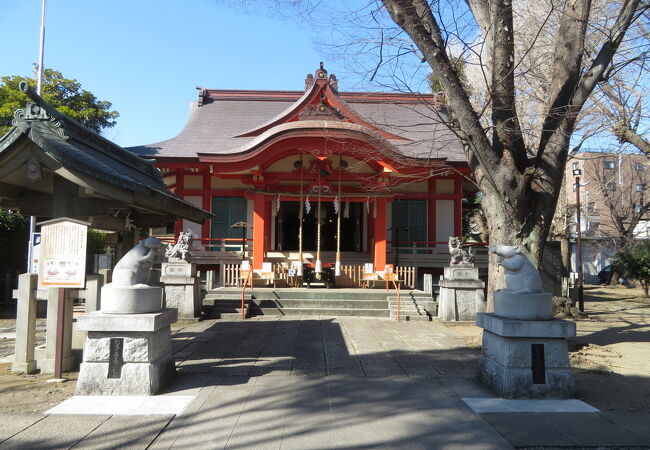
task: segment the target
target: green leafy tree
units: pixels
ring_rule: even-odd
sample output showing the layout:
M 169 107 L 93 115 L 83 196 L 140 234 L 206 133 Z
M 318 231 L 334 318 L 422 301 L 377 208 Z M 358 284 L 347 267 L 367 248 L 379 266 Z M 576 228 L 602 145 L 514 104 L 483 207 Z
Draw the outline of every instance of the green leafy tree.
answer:
M 92 229 L 88 229 L 87 238 L 87 254 L 95 254 L 104 253 L 106 250 L 106 233 L 96 230 Z
M 100 100 L 88 90 L 83 89 L 80 83 L 75 79 L 69 79 L 64 77 L 61 72 L 51 69 L 44 70 L 41 96 L 51 105 L 61 112 L 76 120 L 85 126 L 98 133 L 116 124 L 115 119 L 119 117 L 119 113 L 111 110 L 111 102 Z M 20 81 L 26 81 L 32 86 L 36 86 L 36 81 L 32 78 L 20 76 L 5 76 L 0 78 L 0 136 L 4 135 L 9 129 L 15 111 L 23 107 L 28 100 L 27 96 L 18 89 Z
M 637 280 L 642 286 L 646 297 L 649 297 L 650 281 L 650 242 L 645 241 L 638 244 L 629 251 L 621 251 L 616 254 L 613 262 L 617 270 L 621 270 L 627 272 L 631 278 Z
M 22 231 L 25 226 L 25 218 L 20 212 L 12 210 L 4 209 L 0 209 L 0 234 L 5 236 L 11 233 L 18 232 Z

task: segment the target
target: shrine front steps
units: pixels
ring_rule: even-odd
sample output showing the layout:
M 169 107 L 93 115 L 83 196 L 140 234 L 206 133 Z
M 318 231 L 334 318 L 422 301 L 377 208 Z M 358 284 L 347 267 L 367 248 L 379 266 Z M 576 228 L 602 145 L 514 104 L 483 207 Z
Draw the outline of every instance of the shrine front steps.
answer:
M 399 300 L 399 317 L 400 321 L 431 321 L 433 317 L 437 317 L 437 304 L 431 296 L 419 291 L 408 291 L 401 293 Z M 392 293 L 388 298 L 390 310 L 390 317 L 397 320 L 398 304 L 398 296 Z
M 395 291 L 387 291 L 379 289 L 279 289 L 257 288 L 251 293 L 246 291 L 245 300 L 252 315 L 299 315 L 344 316 L 396 318 L 397 303 Z M 203 301 L 204 307 L 211 318 L 241 318 L 241 288 L 223 288 L 209 292 Z M 431 297 L 419 291 L 402 291 L 400 298 L 400 321 L 431 320 L 431 316 L 435 316 L 435 303 Z
M 217 319 L 240 319 L 242 315 L 241 312 L 241 288 L 238 297 L 235 292 L 213 293 L 208 293 L 203 300 L 203 311 L 208 318 Z M 244 316 L 248 317 L 250 313 L 251 293 L 244 294 Z

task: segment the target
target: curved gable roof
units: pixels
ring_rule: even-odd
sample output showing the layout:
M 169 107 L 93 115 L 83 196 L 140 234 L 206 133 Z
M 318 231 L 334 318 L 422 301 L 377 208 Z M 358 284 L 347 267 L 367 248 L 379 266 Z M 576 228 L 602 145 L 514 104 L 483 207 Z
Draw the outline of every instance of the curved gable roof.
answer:
M 437 102 L 436 96 L 419 94 L 340 92 L 336 91 L 336 79 L 332 76 L 328 79 L 319 78 L 318 70 L 305 91 L 200 90 L 199 102 L 193 104 L 189 120 L 181 132 L 174 138 L 156 143 L 127 149 L 140 155 L 158 158 L 173 159 L 182 158 L 195 159 L 200 155 L 231 155 L 245 150 L 253 139 L 283 123 L 305 120 L 317 120 L 349 122 L 368 128 L 389 141 L 396 151 L 407 157 L 422 159 L 444 159 L 450 162 L 466 162 L 462 146 L 457 138 L 445 123 L 447 119 L 446 109 Z M 326 111 L 317 111 L 321 104 Z

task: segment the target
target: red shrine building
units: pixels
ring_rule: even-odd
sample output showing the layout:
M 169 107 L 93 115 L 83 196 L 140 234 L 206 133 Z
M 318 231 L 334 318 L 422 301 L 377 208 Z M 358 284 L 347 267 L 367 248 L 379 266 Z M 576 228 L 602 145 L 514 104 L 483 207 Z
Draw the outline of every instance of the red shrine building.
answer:
M 322 67 L 305 78 L 305 91 L 214 90 L 201 88 L 185 128 L 173 139 L 129 149 L 142 156 L 155 159 L 169 190 L 217 216 L 202 226 L 186 220 L 166 229 L 167 233 L 190 230 L 194 237 L 193 260 L 217 272 L 220 285 L 233 285 L 229 270 L 241 263 L 243 254 L 255 270 L 272 264 L 274 271 L 285 273 L 300 262 L 315 264 L 340 264 L 353 286 L 359 271 L 371 262 L 378 271 L 390 263 L 410 270 L 413 285 L 422 273 L 438 273 L 449 261 L 447 246 L 449 236 L 462 236 L 464 199 L 473 198 L 477 192 L 460 142 L 446 125 L 447 113 L 436 95 L 364 92 L 339 92 L 335 75 L 329 75 Z M 165 234 L 165 229 L 154 229 L 155 234 Z

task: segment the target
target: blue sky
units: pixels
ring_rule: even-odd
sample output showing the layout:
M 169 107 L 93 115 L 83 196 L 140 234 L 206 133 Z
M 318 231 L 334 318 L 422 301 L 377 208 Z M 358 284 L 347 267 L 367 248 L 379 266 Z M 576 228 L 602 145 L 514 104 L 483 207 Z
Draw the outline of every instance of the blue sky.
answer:
M 314 71 L 322 59 L 328 72 L 338 74 L 336 62 L 326 60 L 315 44 L 318 35 L 308 25 L 302 26 L 297 20 L 279 19 L 263 14 L 253 14 L 225 6 L 213 0 L 115 0 L 107 1 L 85 0 L 49 0 L 47 4 L 46 25 L 45 66 L 59 70 L 68 78 L 75 78 L 100 99 L 111 101 L 120 115 L 117 125 L 105 132 L 105 136 L 123 146 L 146 144 L 173 137 L 181 130 L 187 119 L 190 102 L 197 99 L 196 86 L 219 88 L 301 90 L 306 73 Z M 41 0 L 0 0 L 0 52 L 3 56 L 0 66 L 0 75 L 27 75 L 33 72 L 33 64 L 38 58 Z M 341 80 L 341 89 L 347 89 L 345 80 Z

